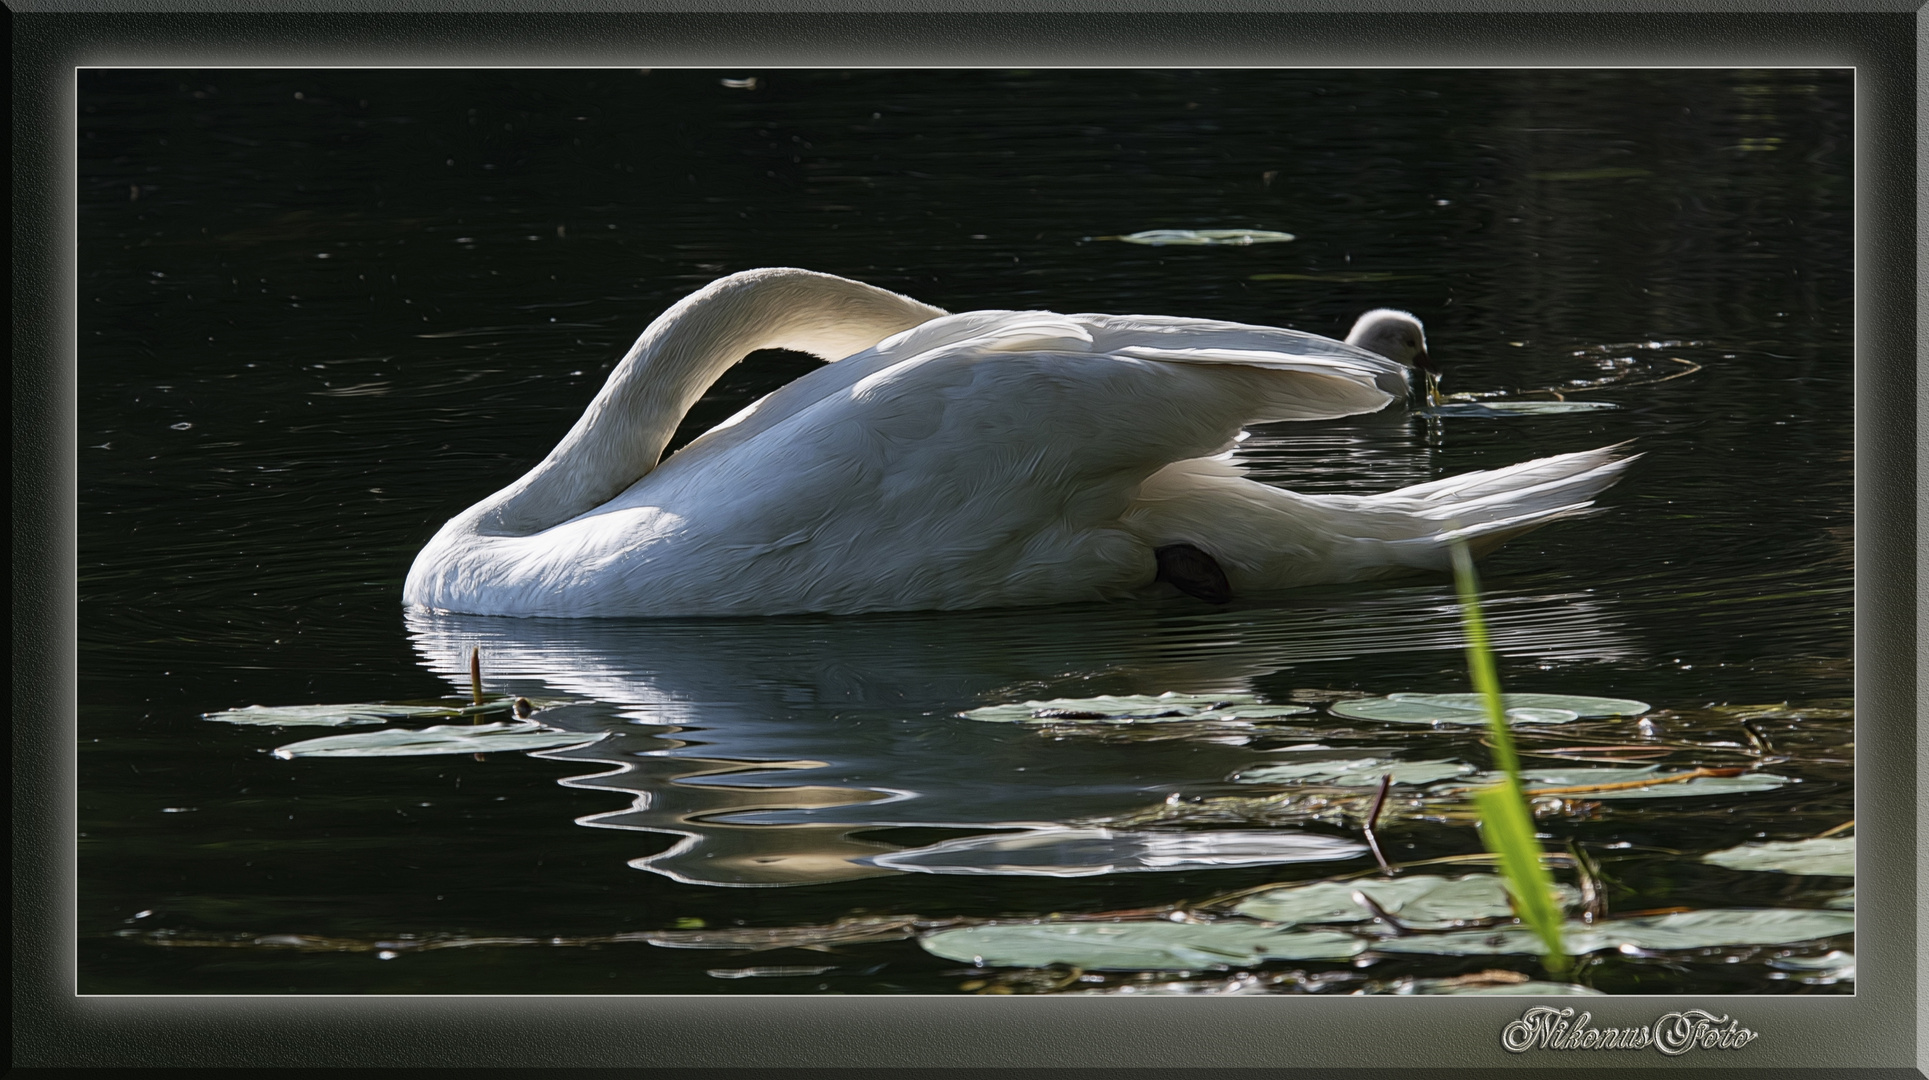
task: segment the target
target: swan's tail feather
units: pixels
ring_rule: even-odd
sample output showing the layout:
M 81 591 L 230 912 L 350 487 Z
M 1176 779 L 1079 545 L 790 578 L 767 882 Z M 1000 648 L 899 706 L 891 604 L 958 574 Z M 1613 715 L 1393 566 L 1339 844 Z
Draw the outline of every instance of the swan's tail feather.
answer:
M 1366 580 L 1415 570 L 1444 571 L 1450 569 L 1452 543 L 1463 540 L 1477 557 L 1548 523 L 1592 513 L 1595 497 L 1619 480 L 1638 455 L 1622 455 L 1623 444 L 1460 475 L 1370 496 L 1302 495 L 1245 479 L 1223 462 L 1179 462 L 1149 479 L 1124 522 L 1153 546 L 1187 542 L 1213 555 L 1225 569 L 1236 592 Z
M 1385 537 L 1379 542 L 1397 565 L 1419 569 L 1448 570 L 1452 542 L 1465 542 L 1475 557 L 1487 554 L 1508 541 L 1552 522 L 1594 513 L 1594 498 L 1618 481 L 1640 454 L 1622 456 L 1623 443 L 1588 451 L 1533 460 L 1498 469 L 1468 473 L 1364 498 L 1363 502 L 1411 514 L 1415 535 L 1399 538 Z
M 1621 456 L 1620 451 L 1630 444 L 1623 442 L 1585 452 L 1573 453 L 1532 460 L 1503 468 L 1456 475 L 1367 498 L 1384 498 L 1396 496 L 1434 501 L 1466 502 L 1491 494 L 1519 491 L 1534 485 L 1550 485 L 1610 468 L 1617 471 L 1611 476 L 1618 479 L 1618 471 L 1642 455 Z M 1613 482 L 1612 478 L 1593 490 L 1601 490 Z

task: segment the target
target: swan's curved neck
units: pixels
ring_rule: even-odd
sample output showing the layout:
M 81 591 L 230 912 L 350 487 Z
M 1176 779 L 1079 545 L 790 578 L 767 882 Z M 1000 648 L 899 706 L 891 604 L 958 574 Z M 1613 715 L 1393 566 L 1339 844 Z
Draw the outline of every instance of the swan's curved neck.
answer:
M 682 417 L 721 374 L 751 351 L 769 348 L 793 349 L 836 360 L 945 313 L 907 297 L 855 281 L 804 270 L 779 268 L 748 271 L 721 278 L 672 306 L 643 332 L 574 427 L 537 467 L 457 520 L 485 535 L 530 535 L 599 506 L 654 469 Z

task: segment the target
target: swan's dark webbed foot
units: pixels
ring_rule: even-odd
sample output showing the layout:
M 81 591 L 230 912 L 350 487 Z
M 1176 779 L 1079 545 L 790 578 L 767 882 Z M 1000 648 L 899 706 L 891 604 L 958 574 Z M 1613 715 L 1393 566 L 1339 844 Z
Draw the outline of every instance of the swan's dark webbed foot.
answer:
M 1156 548 L 1154 552 L 1158 568 L 1155 580 L 1168 583 L 1187 594 L 1211 604 L 1226 604 L 1232 599 L 1231 586 L 1223 570 L 1213 556 L 1190 544 L 1173 544 Z

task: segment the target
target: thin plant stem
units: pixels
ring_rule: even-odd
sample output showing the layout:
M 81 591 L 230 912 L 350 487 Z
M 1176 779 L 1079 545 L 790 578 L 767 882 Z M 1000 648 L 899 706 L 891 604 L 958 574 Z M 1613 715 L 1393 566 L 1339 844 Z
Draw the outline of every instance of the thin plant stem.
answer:
M 469 670 L 472 700 L 472 705 L 479 706 L 483 704 L 484 699 L 481 687 L 481 677 L 479 653 L 479 647 L 473 647 L 469 661 Z
M 1370 846 L 1372 854 L 1384 872 L 1390 876 L 1397 873 L 1388 862 L 1381 850 L 1377 836 L 1377 823 L 1392 781 L 1392 773 L 1383 774 L 1365 820 L 1363 832 Z

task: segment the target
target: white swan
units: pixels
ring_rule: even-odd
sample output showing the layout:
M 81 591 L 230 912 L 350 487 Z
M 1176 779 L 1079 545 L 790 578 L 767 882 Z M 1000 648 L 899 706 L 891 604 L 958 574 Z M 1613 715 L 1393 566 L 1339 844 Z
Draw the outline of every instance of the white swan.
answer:
M 1581 511 L 1630 461 L 1608 447 L 1366 496 L 1304 496 L 1248 480 L 1221 455 L 1246 423 L 1344 416 L 1382 408 L 1406 381 L 1404 365 L 1360 347 L 1297 331 L 1182 318 L 984 310 L 956 315 L 859 282 L 792 268 L 732 274 L 688 296 L 651 323 L 562 442 L 527 475 L 448 522 L 417 556 L 404 586 L 406 604 L 461 613 L 539 616 L 702 616 L 1019 606 L 1112 598 L 1174 587 L 1217 602 L 1232 593 L 1365 579 L 1412 569 L 1445 569 L 1452 527 L 1481 551 L 1531 528 Z M 722 372 L 751 351 L 776 346 L 838 359 L 761 399 L 659 463 L 661 453 L 687 409 Z

